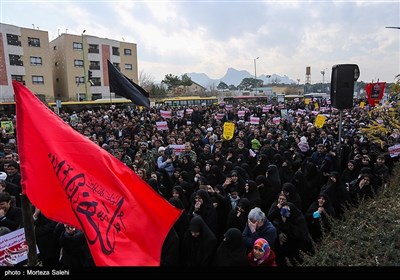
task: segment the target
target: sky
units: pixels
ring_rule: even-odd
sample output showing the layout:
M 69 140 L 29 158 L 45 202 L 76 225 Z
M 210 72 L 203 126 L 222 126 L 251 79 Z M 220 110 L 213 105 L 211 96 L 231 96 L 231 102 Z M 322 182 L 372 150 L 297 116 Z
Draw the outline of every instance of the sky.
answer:
M 385 27 L 400 27 L 400 0 L 383 1 L 223 1 L 126 1 L 38 1 L 0 0 L 0 22 L 27 28 L 37 28 L 48 31 L 50 41 L 55 39 L 60 33 L 81 34 L 83 30 L 89 35 L 137 44 L 139 72 L 156 82 L 161 81 L 168 74 L 180 76 L 186 73 L 204 73 L 213 79 L 221 79 L 229 68 L 243 70 L 260 75 L 285 75 L 294 80 L 300 79 L 300 83 L 304 83 L 306 78 L 306 67 L 311 67 L 311 83 L 330 82 L 332 66 L 338 64 L 357 64 L 360 69 L 359 81 L 369 82 L 376 81 L 396 82 L 395 76 L 400 74 L 400 29 L 393 29 Z

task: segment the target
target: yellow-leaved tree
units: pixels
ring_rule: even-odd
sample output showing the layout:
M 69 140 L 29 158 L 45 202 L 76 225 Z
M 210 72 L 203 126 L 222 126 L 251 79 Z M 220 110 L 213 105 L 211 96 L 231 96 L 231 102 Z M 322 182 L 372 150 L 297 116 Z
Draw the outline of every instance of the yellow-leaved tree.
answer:
M 385 147 L 391 146 L 398 142 L 399 137 L 400 133 L 400 74 L 396 76 L 396 83 L 393 84 L 390 89 L 390 98 L 383 105 L 374 107 L 369 113 L 371 123 L 365 127 L 360 129 L 368 138 L 371 141 L 375 143 L 380 145 L 382 149 Z

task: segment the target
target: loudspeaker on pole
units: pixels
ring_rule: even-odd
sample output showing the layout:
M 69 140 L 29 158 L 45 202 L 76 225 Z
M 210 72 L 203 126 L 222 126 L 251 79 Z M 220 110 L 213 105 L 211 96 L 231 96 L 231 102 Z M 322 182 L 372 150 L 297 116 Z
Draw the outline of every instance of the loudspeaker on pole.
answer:
M 330 98 L 331 96 L 331 106 L 338 109 L 351 109 L 353 106 L 354 82 L 358 79 L 360 75 L 360 71 L 358 65 L 354 64 L 340 64 L 332 66 L 331 85 Z

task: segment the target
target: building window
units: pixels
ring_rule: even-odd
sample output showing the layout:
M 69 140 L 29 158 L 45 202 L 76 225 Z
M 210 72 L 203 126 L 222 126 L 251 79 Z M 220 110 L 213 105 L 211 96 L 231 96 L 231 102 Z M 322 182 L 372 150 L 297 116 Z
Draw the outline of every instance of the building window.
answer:
M 88 53 L 99 53 L 99 46 L 95 44 L 89 44 Z
M 82 50 L 83 48 L 83 47 L 82 43 L 77 42 L 73 42 L 73 49 L 76 50 Z
M 18 81 L 19 82 L 23 84 L 24 85 L 25 85 L 25 81 L 23 80 L 23 76 L 21 75 L 11 75 L 12 80 Z
M 76 60 L 78 59 L 74 60 L 74 66 L 77 67 L 83 67 L 83 60 Z
M 7 41 L 8 45 L 21 46 L 21 41 L 18 40 L 18 35 L 11 34 L 7 34 Z
M 41 39 L 37 38 L 28 37 L 28 46 L 39 47 L 40 47 L 40 40 Z
M 120 56 L 119 49 L 118 47 L 112 47 L 112 54 L 118 56 Z
M 120 72 L 121 70 L 119 64 L 120 63 L 112 63 L 114 67 L 118 69 Z
M 78 84 L 84 84 L 84 77 L 76 76 L 75 79 L 75 83 Z
M 125 64 L 125 70 L 132 70 L 133 68 L 132 69 L 132 64 Z
M 19 66 L 23 66 L 23 61 L 22 63 L 21 56 L 19 55 L 14 55 L 10 54 L 9 57 L 10 61 L 10 65 Z
M 89 68 L 91 70 L 100 70 L 100 62 L 98 61 L 90 61 Z
M 132 53 L 131 49 L 124 49 L 124 55 L 132 55 Z
M 36 66 L 42 65 L 42 58 L 40 57 L 32 57 L 31 55 L 30 60 L 30 64 Z
M 44 84 L 44 77 L 42 76 L 32 76 L 32 84 Z
M 92 77 L 91 82 L 92 80 L 92 85 L 95 86 L 101 86 L 101 78 L 97 77 Z
M 100 93 L 92 93 L 92 100 L 97 100 L 102 98 L 102 94 Z

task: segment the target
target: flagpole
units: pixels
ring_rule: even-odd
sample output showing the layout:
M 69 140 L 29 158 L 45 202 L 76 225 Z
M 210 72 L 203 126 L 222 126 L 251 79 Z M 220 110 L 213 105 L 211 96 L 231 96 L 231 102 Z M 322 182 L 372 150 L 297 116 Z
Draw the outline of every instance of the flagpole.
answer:
M 23 223 L 25 234 L 26 243 L 28 247 L 28 259 L 27 266 L 38 266 L 39 264 L 36 248 L 36 239 L 34 227 L 32 209 L 32 205 L 29 200 L 26 194 L 21 194 L 21 204 L 23 219 Z

